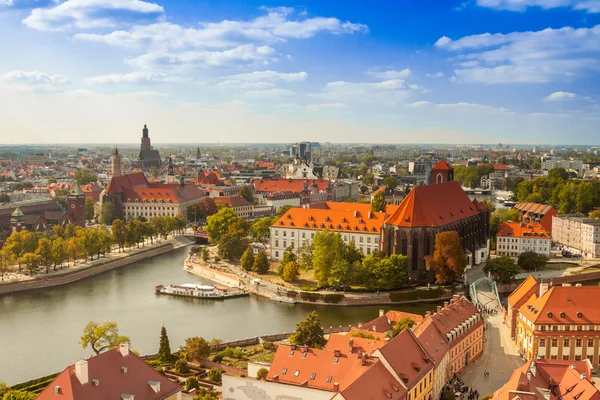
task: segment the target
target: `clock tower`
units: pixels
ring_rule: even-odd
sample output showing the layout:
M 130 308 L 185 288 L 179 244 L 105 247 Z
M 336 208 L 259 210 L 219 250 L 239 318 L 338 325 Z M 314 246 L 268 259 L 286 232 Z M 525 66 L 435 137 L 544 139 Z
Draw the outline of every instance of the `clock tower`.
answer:
M 73 224 L 85 227 L 85 196 L 79 185 L 75 181 L 71 190 L 67 196 L 67 200 L 68 212 L 71 217 Z

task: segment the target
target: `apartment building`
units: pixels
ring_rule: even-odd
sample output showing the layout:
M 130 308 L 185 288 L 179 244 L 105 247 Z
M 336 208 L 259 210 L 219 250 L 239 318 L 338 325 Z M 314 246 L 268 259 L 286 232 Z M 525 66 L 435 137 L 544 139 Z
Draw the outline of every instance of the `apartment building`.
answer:
M 498 230 L 496 252 L 497 256 L 504 256 L 517 257 L 523 252 L 532 251 L 550 257 L 551 243 L 552 241 L 549 233 L 545 230 L 541 224 L 517 222 L 501 222 Z
M 579 255 L 585 258 L 595 258 L 600 257 L 600 219 L 589 218 L 580 214 L 566 214 L 564 215 L 557 215 L 553 216 L 553 223 L 552 238 L 553 242 L 561 246 L 566 250 Z

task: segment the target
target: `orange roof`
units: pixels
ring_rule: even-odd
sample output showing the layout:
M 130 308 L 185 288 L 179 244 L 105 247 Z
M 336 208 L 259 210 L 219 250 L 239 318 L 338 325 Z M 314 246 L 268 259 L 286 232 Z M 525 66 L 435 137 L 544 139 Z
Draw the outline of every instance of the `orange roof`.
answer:
M 339 389 L 344 390 L 373 364 L 377 361 L 367 356 L 364 366 L 358 353 L 349 354 L 340 352 L 337 357 L 334 351 L 283 345 L 279 345 L 269 371 L 267 380 L 287 384 L 329 391 L 334 391 L 334 384 L 339 384 Z
M 386 317 L 395 323 L 404 318 L 410 318 L 417 324 L 421 323 L 424 319 L 422 315 L 393 310 L 390 310 L 385 313 Z
M 422 346 L 428 354 L 431 359 L 437 364 L 439 364 L 449 350 L 450 348 L 449 344 L 446 338 L 438 331 L 433 322 L 432 316 L 425 316 L 425 319 L 413 329 L 413 332 Z
M 600 286 L 554 286 L 539 298 L 536 294 L 532 295 L 529 300 L 519 308 L 519 312 L 531 321 L 537 324 L 600 324 Z
M 334 209 L 306 208 L 297 207 L 289 209 L 282 217 L 273 223 L 272 227 L 294 227 L 298 229 L 319 230 L 330 230 L 344 232 L 359 232 L 375 234 L 379 234 L 380 230 L 384 223 L 387 214 L 383 212 L 370 212 L 370 205 L 359 205 L 352 203 L 326 203 L 332 205 Z M 344 204 L 339 207 L 332 204 Z
M 240 196 L 219 196 L 221 197 L 216 197 L 214 198 L 215 202 L 221 202 L 225 203 L 230 207 L 235 207 L 250 206 L 251 204 L 244 198 Z
M 350 354 L 358 352 L 365 352 L 370 355 L 375 350 L 381 347 L 387 343 L 385 340 L 377 340 L 355 337 L 344 334 L 331 334 L 323 350 L 335 351 L 333 350 L 339 350 L 345 354 Z M 352 352 L 350 352 L 350 346 L 352 343 Z
M 305 182 L 308 190 L 311 190 L 311 186 L 315 185 L 319 191 L 325 191 L 329 185 L 329 181 L 324 179 L 286 179 L 283 178 L 279 179 L 254 179 L 251 184 L 254 186 L 257 192 L 300 192 L 304 190 Z
M 531 274 L 509 295 L 507 300 L 510 307 L 517 308 L 521 306 L 531 295 L 539 290 L 539 284 L 535 277 Z
M 387 369 L 381 361 L 376 361 L 368 370 L 361 375 L 345 389 L 342 391 L 342 395 L 345 400 L 400 400 L 406 397 L 407 391 L 402 385 Z
M 497 237 L 521 237 L 546 239 L 550 239 L 550 235 L 544 228 L 541 224 L 530 223 L 512 222 L 501 222 L 499 226 Z
M 508 171 L 509 169 L 509 167 L 507 165 L 503 164 L 493 164 L 494 170 L 499 171 Z
M 434 170 L 453 170 L 453 167 L 448 164 L 444 159 L 442 159 L 431 169 Z
M 473 315 L 477 315 L 480 313 L 475 306 L 463 296 L 455 295 L 447 307 L 442 308 L 440 312 L 435 313 L 432 317 L 434 323 L 440 332 L 445 335 L 452 331 Z M 476 326 L 482 325 L 482 321 L 480 318 Z
M 133 202 L 137 201 L 172 203 L 180 203 L 201 198 L 204 197 L 204 193 L 195 185 L 186 183 L 182 189 L 180 184 L 149 184 L 145 187 L 133 187 L 124 189 L 123 198 L 123 202 Z
M 385 222 L 386 225 L 405 226 L 442 226 L 479 214 L 477 208 L 471 201 L 458 182 L 452 181 L 450 182 L 415 187 L 411 191 L 404 199 L 398 208 Z

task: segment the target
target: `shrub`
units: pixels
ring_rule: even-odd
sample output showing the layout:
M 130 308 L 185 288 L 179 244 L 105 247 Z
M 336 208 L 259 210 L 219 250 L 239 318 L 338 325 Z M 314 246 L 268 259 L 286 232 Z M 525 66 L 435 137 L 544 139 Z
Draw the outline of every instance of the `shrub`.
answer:
M 270 341 L 266 341 L 264 342 L 263 342 L 262 346 L 264 350 L 274 350 L 276 349 L 276 345 L 272 342 Z
M 179 359 L 175 364 L 175 369 L 178 373 L 182 374 L 186 374 L 190 372 L 187 360 L 183 359 Z
M 261 380 L 265 380 L 268 374 L 268 370 L 265 368 L 260 368 L 257 372 L 257 379 Z
M 342 294 L 327 294 L 323 296 L 323 301 L 326 303 L 332 303 L 336 304 L 340 302 L 345 296 Z
M 321 294 L 317 293 L 309 293 L 301 292 L 300 294 L 300 298 L 305 301 L 314 302 L 315 302 L 321 299 L 322 298 Z
M 225 356 L 224 352 L 221 351 L 214 355 L 212 361 L 215 362 L 221 363 L 223 360 Z
M 196 254 L 200 252 L 201 250 L 201 246 L 192 246 L 190 250 L 190 251 L 192 254 Z
M 213 382 L 221 382 L 222 378 L 222 371 L 216 368 L 213 368 L 208 371 L 208 380 L 212 381 Z
M 196 389 L 196 390 L 200 388 L 198 381 L 196 377 L 188 377 L 185 383 L 185 390 L 188 391 L 193 390 L 191 389 Z
M 290 291 L 287 291 L 286 295 L 290 298 L 295 299 L 297 297 L 298 293 L 299 292 L 292 290 L 288 290 Z

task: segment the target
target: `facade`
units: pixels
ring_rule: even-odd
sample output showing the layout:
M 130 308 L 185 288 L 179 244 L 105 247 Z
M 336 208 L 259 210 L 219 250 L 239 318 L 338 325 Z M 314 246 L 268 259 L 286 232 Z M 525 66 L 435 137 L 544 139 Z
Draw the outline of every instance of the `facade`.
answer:
M 567 160 L 560 158 L 552 157 L 548 157 L 541 160 L 541 169 L 548 171 L 555 168 L 562 168 L 568 171 L 572 170 L 576 172 L 578 176 L 582 176 L 583 172 L 583 160 Z
M 424 319 L 413 330 L 413 331 L 419 342 L 433 361 L 434 363 L 434 379 L 432 391 L 432 399 L 438 399 L 442 391 L 448 380 L 448 373 L 450 365 L 450 350 L 448 341 L 437 329 L 429 312 Z
M 248 202 L 245 198 L 238 196 L 224 196 L 222 197 L 216 197 L 215 200 L 217 202 L 221 202 L 225 203 L 228 207 L 232 208 L 240 218 L 247 219 L 253 216 L 253 204 Z
M 141 168 L 148 168 L 153 166 L 157 166 L 157 167 L 161 165 L 161 160 L 159 152 L 152 147 L 148 129 L 146 125 L 144 125 L 139 155 L 138 166 Z
M 554 360 L 531 360 L 515 370 L 508 382 L 494 393 L 492 399 L 497 400 L 564 400 L 568 399 L 581 400 L 600 400 L 600 393 L 592 380 L 592 369 L 590 364 L 584 361 L 578 362 Z
M 525 358 L 535 360 L 542 359 L 546 360 L 583 361 L 588 360 L 594 368 L 598 368 L 600 360 L 600 287 L 564 284 L 560 286 L 549 287 L 548 283 L 540 283 L 538 292 L 532 294 L 520 307 L 516 316 L 515 339 L 518 350 Z
M 381 249 L 388 254 L 402 254 L 408 257 L 407 265 L 412 279 L 421 280 L 427 279 L 427 271 L 424 258 L 434 252 L 436 234 L 445 231 L 457 231 L 460 237 L 463 249 L 468 256 L 468 265 L 478 264 L 487 259 L 489 254 L 490 224 L 490 211 L 487 205 L 476 200 L 471 201 L 458 182 L 454 181 L 446 181 L 453 176 L 453 172 L 443 169 L 433 169 L 432 174 L 432 179 L 443 182 L 424 186 L 414 187 L 404 199 L 400 205 L 386 220 L 381 233 Z
M 585 258 L 595 258 L 600 257 L 600 219 L 589 218 L 582 215 L 554 215 L 552 224 L 553 228 L 552 235 L 553 242 L 559 245 L 564 249 L 576 254 L 580 255 Z
M 355 181 L 345 180 L 339 180 L 333 184 L 333 200 L 338 202 L 345 201 L 349 199 L 358 200 L 360 193 L 360 183 Z
M 518 312 L 519 308 L 528 301 L 533 294 L 539 293 L 540 289 L 540 285 L 533 275 L 531 274 L 508 296 L 507 303 L 508 304 L 505 315 L 505 322 L 509 328 L 511 334 L 511 338 L 515 339 Z M 546 286 L 545 290 L 547 290 Z
M 313 146 L 312 142 L 299 142 L 291 145 L 290 148 L 290 157 L 295 158 L 302 159 L 312 164 L 313 160 Z
M 465 366 L 480 356 L 483 351 L 483 319 L 475 306 L 463 296 L 455 295 L 449 302 L 445 302 L 443 307 L 438 306 L 436 312 L 431 316 L 433 325 L 435 326 L 439 333 L 445 337 L 450 350 L 450 355 L 448 361 L 448 367 L 446 379 L 454 374 L 463 370 Z
M 127 220 L 140 216 L 149 220 L 154 217 L 164 215 L 170 216 L 185 215 L 189 205 L 198 202 L 205 194 L 194 184 L 177 183 L 163 184 L 150 184 L 143 173 L 134 173 L 112 178 L 109 184 L 102 193 L 101 202 L 112 202 L 115 206 L 115 217 Z
M 504 256 L 517 257 L 523 252 L 532 251 L 550 257 L 551 251 L 552 240 L 549 233 L 539 224 L 518 222 L 501 222 L 498 230 L 496 252 L 497 256 Z
M 522 202 L 517 204 L 513 207 L 520 211 L 520 220 L 526 223 L 532 223 L 541 224 L 547 232 L 552 233 L 552 220 L 553 216 L 559 214 L 551 205 L 527 202 Z
M 298 193 L 290 192 L 278 192 L 276 193 L 271 193 L 263 197 L 263 203 L 268 206 L 272 207 L 273 211 L 277 212 L 281 208 L 285 206 L 300 207 L 300 196 Z
M 272 179 L 252 179 L 251 184 L 254 188 L 255 193 L 260 197 L 264 197 L 272 193 L 282 192 L 287 193 L 291 192 L 299 194 L 301 205 L 331 201 L 333 197 L 332 182 L 322 179 L 293 179 L 276 178 Z
M 113 349 L 87 359 L 79 361 L 63 370 L 38 396 L 38 400 L 60 399 L 69 400 L 115 399 L 174 400 L 182 400 L 182 387 L 163 376 L 130 351 L 128 344 L 121 344 L 119 348 Z
M 295 251 L 299 248 L 311 243 L 316 233 L 325 230 L 336 232 L 340 234 L 346 243 L 353 242 L 358 250 L 367 255 L 379 250 L 380 230 L 388 213 L 393 210 L 395 206 L 388 206 L 387 212 L 371 212 L 369 204 L 327 202 L 316 208 L 291 208 L 278 220 L 274 222 L 270 229 L 271 259 L 277 261 L 282 260 L 285 251 L 289 246 Z

